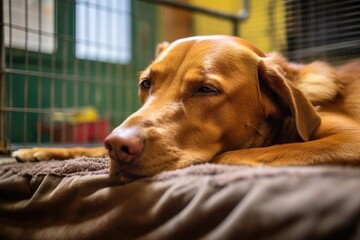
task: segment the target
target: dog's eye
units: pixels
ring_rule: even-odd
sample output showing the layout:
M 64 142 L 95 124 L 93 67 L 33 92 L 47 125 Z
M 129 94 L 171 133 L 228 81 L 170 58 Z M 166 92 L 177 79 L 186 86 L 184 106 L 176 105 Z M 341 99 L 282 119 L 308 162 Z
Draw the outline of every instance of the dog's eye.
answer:
M 144 79 L 142 82 L 141 80 L 140 87 L 145 90 L 149 90 L 151 88 L 152 84 L 150 79 Z
M 219 93 L 219 90 L 216 88 L 210 85 L 205 85 L 201 86 L 198 90 L 198 93 L 203 94 L 214 94 Z

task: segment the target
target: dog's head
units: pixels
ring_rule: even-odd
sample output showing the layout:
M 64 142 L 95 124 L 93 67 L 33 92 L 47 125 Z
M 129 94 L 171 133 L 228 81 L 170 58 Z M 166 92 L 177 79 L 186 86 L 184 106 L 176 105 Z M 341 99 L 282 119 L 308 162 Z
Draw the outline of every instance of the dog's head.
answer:
M 319 124 L 318 115 L 303 94 L 286 79 L 286 74 L 280 66 L 247 41 L 235 37 L 225 36 L 208 36 L 181 39 L 169 45 L 165 43 L 159 47 L 157 57 L 141 75 L 139 82 L 139 91 L 142 107 L 127 119 L 109 135 L 105 142 L 105 146 L 109 150 L 111 174 L 126 173 L 137 176 L 148 176 L 163 171 L 211 161 L 215 156 L 223 152 L 253 147 L 261 147 L 268 141 L 262 130 L 272 127 L 273 122 L 279 122 L 286 117 L 294 122 L 294 128 L 298 138 L 307 141 Z

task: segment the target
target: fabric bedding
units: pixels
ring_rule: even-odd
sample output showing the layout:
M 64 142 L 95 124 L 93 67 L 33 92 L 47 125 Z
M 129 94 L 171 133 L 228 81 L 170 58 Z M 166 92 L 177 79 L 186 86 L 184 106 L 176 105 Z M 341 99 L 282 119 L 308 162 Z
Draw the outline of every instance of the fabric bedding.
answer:
M 179 170 L 164 172 L 152 177 L 135 180 L 121 177 L 108 177 L 107 158 L 80 158 L 62 161 L 4 164 L 0 165 L 0 239 L 360 239 L 360 167 L 292 167 L 280 168 L 233 166 L 209 164 L 198 165 Z

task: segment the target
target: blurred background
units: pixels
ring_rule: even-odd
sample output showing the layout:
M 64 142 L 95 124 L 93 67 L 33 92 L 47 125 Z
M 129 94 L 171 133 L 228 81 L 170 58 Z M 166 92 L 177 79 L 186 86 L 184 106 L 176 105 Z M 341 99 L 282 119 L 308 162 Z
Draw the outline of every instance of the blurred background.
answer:
M 124 119 L 138 108 L 137 83 L 139 72 L 152 61 L 157 43 L 194 35 L 206 35 L 217 34 L 236 35 L 249 40 L 265 52 L 279 51 L 291 60 L 305 63 L 320 58 L 336 65 L 360 56 L 360 0 L 354 0 L 210 0 L 16 0 L 1 0 L 1 67 L 0 90 L 0 153 L 5 153 L 20 147 L 59 145 L 85 145 L 101 142 L 109 131 L 121 123 Z

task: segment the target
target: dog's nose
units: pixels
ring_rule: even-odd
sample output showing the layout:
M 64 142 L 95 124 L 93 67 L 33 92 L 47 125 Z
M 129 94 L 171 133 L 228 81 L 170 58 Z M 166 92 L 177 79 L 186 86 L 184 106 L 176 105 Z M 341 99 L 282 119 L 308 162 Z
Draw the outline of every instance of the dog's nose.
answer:
M 113 132 L 107 136 L 104 143 L 105 147 L 108 151 L 108 154 L 110 158 L 117 161 L 128 162 L 132 161 L 136 157 L 142 152 L 144 141 L 143 139 L 137 131 L 130 129 L 126 129 L 122 130 L 118 130 Z

